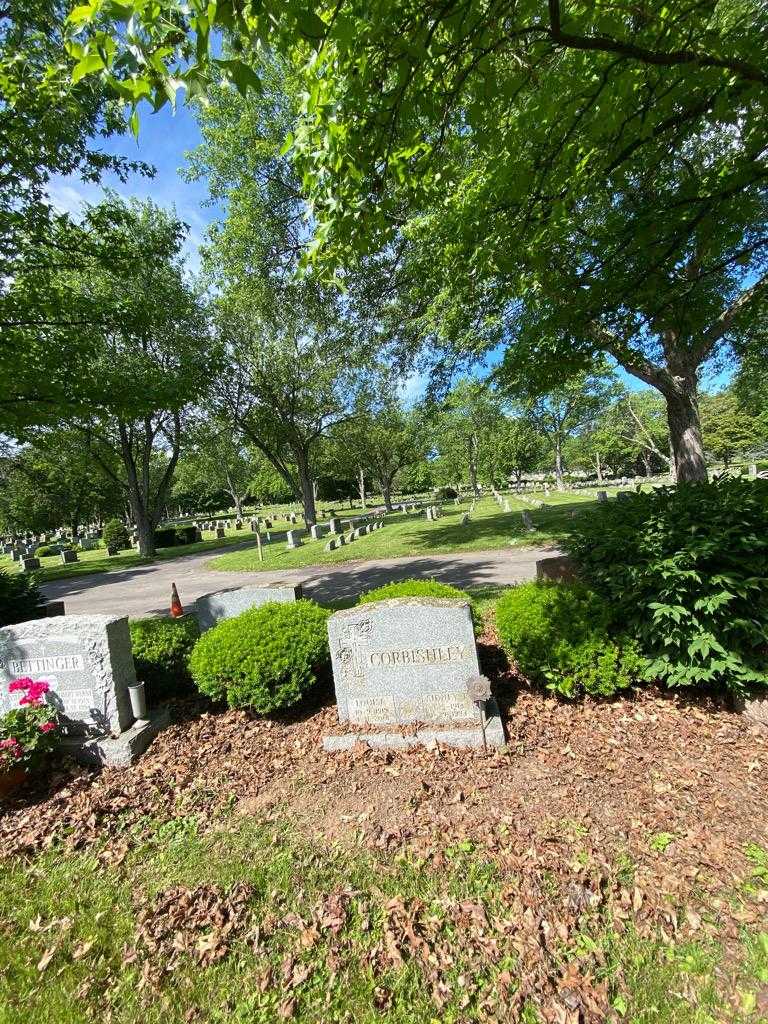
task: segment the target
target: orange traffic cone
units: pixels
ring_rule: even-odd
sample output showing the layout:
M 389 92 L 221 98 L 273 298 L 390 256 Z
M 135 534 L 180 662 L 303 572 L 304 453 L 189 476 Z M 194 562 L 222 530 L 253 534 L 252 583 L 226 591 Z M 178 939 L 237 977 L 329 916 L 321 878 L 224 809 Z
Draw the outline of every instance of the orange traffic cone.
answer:
M 184 610 L 179 597 L 175 583 L 172 584 L 171 604 L 170 613 L 172 617 L 180 617 L 184 615 Z

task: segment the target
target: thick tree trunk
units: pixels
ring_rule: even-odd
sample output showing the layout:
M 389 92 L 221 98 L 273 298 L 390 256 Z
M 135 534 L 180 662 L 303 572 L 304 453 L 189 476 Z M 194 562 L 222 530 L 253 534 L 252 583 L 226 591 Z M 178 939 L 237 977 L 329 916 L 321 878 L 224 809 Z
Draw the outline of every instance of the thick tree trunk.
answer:
M 379 482 L 381 485 L 385 508 L 387 512 L 392 512 L 393 510 L 391 498 L 392 487 L 396 472 L 389 476 L 382 476 Z
M 149 517 L 142 508 L 140 511 L 134 508 L 133 512 L 137 533 L 137 538 L 139 553 L 145 557 L 153 557 L 155 554 L 154 525 Z
M 602 465 L 599 450 L 595 455 L 595 459 L 597 479 L 598 484 L 603 484 Z
M 667 417 L 676 474 L 677 483 L 707 481 L 708 477 L 702 442 L 701 430 L 695 381 L 689 380 L 675 392 L 665 394 L 667 406 Z
M 477 497 L 479 494 L 477 479 L 477 439 L 476 435 L 472 435 L 469 440 L 468 447 L 468 468 L 471 488 L 474 496 Z
M 647 452 L 643 452 L 641 457 L 643 462 L 644 468 L 644 472 L 646 477 L 650 477 L 652 474 L 652 468 L 650 454 Z
M 365 476 L 364 471 L 361 467 L 358 471 L 358 489 L 360 497 L 361 505 L 364 510 L 367 509 L 366 500 Z
M 563 476 L 562 451 L 562 447 L 560 438 L 556 437 L 554 442 L 555 450 L 555 464 L 556 486 L 559 491 L 563 490 L 564 481 Z
M 301 492 L 301 496 L 304 512 L 305 525 L 308 529 L 316 523 L 316 512 L 313 482 L 311 477 L 308 458 L 306 452 L 298 450 L 295 453 Z

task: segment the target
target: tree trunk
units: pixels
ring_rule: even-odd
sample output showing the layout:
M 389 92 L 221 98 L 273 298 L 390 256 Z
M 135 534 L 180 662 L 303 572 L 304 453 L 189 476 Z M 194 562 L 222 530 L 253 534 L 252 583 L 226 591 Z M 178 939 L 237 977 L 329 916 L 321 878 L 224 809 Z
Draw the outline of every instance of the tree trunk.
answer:
M 302 450 L 295 450 L 295 456 L 301 491 L 301 497 L 304 510 L 305 527 L 308 529 L 316 523 L 316 512 L 313 482 L 311 477 L 307 453 Z
M 666 394 L 667 416 L 677 482 L 706 482 L 708 478 L 703 448 L 695 380 L 688 379 L 676 392 Z
M 365 478 L 364 471 L 361 467 L 358 471 L 358 489 L 363 510 L 367 509 L 366 501 Z
M 137 531 L 137 538 L 139 553 L 145 557 L 153 557 L 155 553 L 154 526 L 150 518 L 146 513 L 143 508 L 139 510 L 134 508 L 133 513 Z
M 555 454 L 555 464 L 556 486 L 559 491 L 563 491 L 563 482 L 562 449 L 562 445 L 560 437 L 556 436 L 554 440 Z
M 383 478 L 380 482 L 382 488 L 382 492 L 385 508 L 387 512 L 393 512 L 391 501 L 391 492 L 392 478 Z
M 469 438 L 468 447 L 468 468 L 471 488 L 474 496 L 477 497 L 479 494 L 477 479 L 477 438 L 474 434 Z
M 652 470 L 650 454 L 646 451 L 644 451 L 641 456 L 644 468 L 644 472 L 646 477 L 651 477 L 652 473 Z
M 602 465 L 599 450 L 595 455 L 596 471 L 598 485 L 603 483 L 602 469 Z

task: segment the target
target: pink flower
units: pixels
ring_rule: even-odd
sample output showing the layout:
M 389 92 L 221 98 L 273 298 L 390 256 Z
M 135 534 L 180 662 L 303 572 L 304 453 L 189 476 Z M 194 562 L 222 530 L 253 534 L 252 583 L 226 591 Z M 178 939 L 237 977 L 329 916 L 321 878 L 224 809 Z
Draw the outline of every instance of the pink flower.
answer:
M 7 688 L 10 693 L 29 689 L 33 684 L 33 680 L 28 677 L 23 677 L 12 681 Z
M 46 733 L 56 729 L 56 722 L 52 721 L 49 721 L 44 723 L 39 727 L 41 732 Z
M 21 745 L 16 738 L 12 737 L 0 742 L 0 750 L 7 750 L 11 755 L 17 759 L 21 758 L 23 755 L 23 750 Z
M 20 705 L 36 705 L 40 703 L 40 699 L 44 694 L 48 692 L 50 688 L 48 682 L 34 682 L 30 681 L 30 685 L 26 689 L 26 695 L 20 701 Z

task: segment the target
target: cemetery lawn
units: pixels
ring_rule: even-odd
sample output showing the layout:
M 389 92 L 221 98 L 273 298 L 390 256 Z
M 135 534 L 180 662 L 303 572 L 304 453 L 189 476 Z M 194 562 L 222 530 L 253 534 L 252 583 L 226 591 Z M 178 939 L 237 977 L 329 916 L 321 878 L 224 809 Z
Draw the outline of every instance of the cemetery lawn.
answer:
M 467 526 L 460 525 L 461 516 L 470 509 L 467 501 L 457 507 L 451 502 L 445 504 L 442 517 L 432 523 L 423 515 L 397 513 L 387 517 L 385 526 L 337 550 L 325 552 L 328 533 L 316 542 L 305 537 L 300 548 L 288 550 L 283 540 L 264 546 L 264 561 L 260 563 L 257 550 L 252 547 L 224 554 L 208 563 L 208 568 L 226 571 L 269 571 L 321 564 L 335 564 L 344 562 L 471 551 L 484 551 L 511 547 L 556 544 L 566 531 L 571 511 L 581 515 L 595 503 L 594 498 L 569 494 L 569 502 L 539 510 L 510 497 L 510 512 L 505 514 L 491 498 L 480 499 Z M 527 532 L 521 517 L 522 510 L 527 510 L 537 528 L 535 532 Z
M 291 712 L 264 719 L 193 700 L 172 704 L 174 722 L 132 768 L 100 771 L 66 765 L 8 804 L 0 821 L 0 963 L 1 1024 L 83 1024 L 97 1019 L 114 1024 L 274 1024 L 381 1024 L 602 1023 L 663 1024 L 759 1024 L 768 1012 L 767 732 L 719 705 L 647 689 L 631 699 L 566 705 L 521 684 L 497 647 L 492 621 L 487 621 L 478 649 L 507 721 L 509 744 L 501 751 L 410 750 L 325 754 L 321 736 L 339 729 L 330 685 L 324 685 Z

